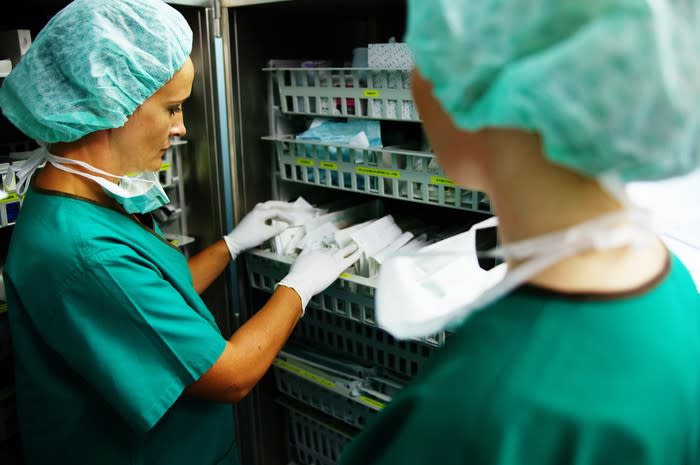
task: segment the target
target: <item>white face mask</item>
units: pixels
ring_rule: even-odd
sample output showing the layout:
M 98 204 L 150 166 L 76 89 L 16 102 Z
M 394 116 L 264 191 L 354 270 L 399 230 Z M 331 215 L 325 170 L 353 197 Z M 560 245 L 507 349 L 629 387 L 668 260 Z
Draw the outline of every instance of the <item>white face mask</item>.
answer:
M 16 170 L 17 182 L 17 193 L 22 196 L 26 191 L 29 180 L 34 172 L 45 159 L 56 168 L 94 181 L 100 185 L 106 193 L 117 200 L 128 213 L 148 213 L 170 202 L 159 181 L 158 173 L 146 171 L 134 176 L 120 176 L 105 172 L 84 162 L 56 156 L 49 153 L 45 148 L 38 148 L 34 153 L 20 169 Z M 78 165 L 89 171 L 120 180 L 118 185 L 99 176 L 94 176 L 72 168 L 66 165 Z
M 422 337 L 433 335 L 460 323 L 472 312 L 491 303 L 555 263 L 586 250 L 605 250 L 629 245 L 638 246 L 653 237 L 648 216 L 640 210 L 630 209 L 602 216 L 565 230 L 502 246 L 483 253 L 477 253 L 475 246 L 476 230 L 497 225 L 497 219 L 493 217 L 475 225 L 468 231 L 449 240 L 422 249 L 416 252 L 392 256 L 382 265 L 378 279 L 376 295 L 376 313 L 378 325 L 399 339 Z M 504 263 L 486 272 L 478 266 L 478 256 L 508 258 L 524 261 L 509 271 Z

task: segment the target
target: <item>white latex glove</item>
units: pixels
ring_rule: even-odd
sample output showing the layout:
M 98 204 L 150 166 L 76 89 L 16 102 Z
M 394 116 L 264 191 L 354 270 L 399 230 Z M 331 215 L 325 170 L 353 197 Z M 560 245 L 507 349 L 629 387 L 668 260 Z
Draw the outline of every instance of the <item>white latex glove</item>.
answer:
M 360 258 L 361 253 L 356 244 L 353 243 L 341 249 L 320 248 L 311 250 L 306 248 L 293 264 L 288 275 L 277 284 L 294 289 L 302 301 L 302 317 L 308 303 L 313 296 L 323 291 L 335 281 L 339 276 L 343 272 Z
M 225 235 L 224 238 L 233 260 L 243 251 L 258 245 L 280 233 L 290 225 L 294 221 L 293 210 L 288 202 L 276 201 L 269 201 L 256 205 L 229 234 Z M 283 224 L 277 223 L 273 225 L 271 220 L 278 220 L 284 222 Z

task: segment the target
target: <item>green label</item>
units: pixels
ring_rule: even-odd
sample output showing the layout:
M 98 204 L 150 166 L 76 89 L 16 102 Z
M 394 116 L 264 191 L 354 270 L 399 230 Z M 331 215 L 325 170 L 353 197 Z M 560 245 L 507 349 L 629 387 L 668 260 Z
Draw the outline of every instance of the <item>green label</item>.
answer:
M 351 277 L 351 275 L 347 273 L 342 273 L 338 276 L 345 279 L 350 279 Z
M 368 175 L 379 176 L 390 178 L 399 179 L 400 177 L 400 173 L 399 171 L 365 167 L 356 167 L 356 173 Z
M 337 163 L 331 162 L 320 162 L 319 167 L 323 169 L 326 169 L 337 170 Z
M 369 398 L 365 396 L 359 396 L 359 398 L 358 398 L 361 402 L 365 404 L 379 409 L 383 409 L 385 405 L 384 404 L 373 399 Z
M 365 89 L 363 93 L 364 96 L 370 98 L 379 98 L 381 94 L 382 93 L 378 90 L 374 89 Z
M 8 304 L 7 303 L 3 303 L 1 304 L 0 305 L 0 314 L 7 312 L 8 308 Z
M 449 179 L 445 177 L 433 176 L 431 176 L 430 181 L 431 184 L 441 185 L 448 186 L 455 186 L 455 183 L 453 182 Z
M 299 376 L 321 385 L 329 388 L 333 388 L 336 384 L 334 382 L 322 377 L 295 366 L 282 360 L 276 359 L 274 362 L 274 364 L 282 368 L 292 372 Z
M 20 199 L 19 195 L 13 192 L 14 193 L 8 193 L 8 196 L 0 201 L 0 203 L 11 203 L 20 201 Z
M 173 165 L 170 163 L 162 163 L 160 169 L 160 171 L 165 171 L 171 167 Z
M 302 158 L 298 158 L 297 160 L 296 158 L 296 164 L 299 165 L 304 166 L 311 167 L 315 166 L 315 163 L 313 159 Z

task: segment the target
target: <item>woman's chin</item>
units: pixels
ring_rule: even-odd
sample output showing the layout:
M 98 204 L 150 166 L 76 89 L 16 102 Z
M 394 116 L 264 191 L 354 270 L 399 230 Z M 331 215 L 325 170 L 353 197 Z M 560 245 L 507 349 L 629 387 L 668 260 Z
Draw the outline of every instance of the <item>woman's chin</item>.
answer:
M 154 163 L 146 168 L 147 170 L 154 171 L 159 171 L 163 165 L 164 161 L 160 160 L 159 161 Z

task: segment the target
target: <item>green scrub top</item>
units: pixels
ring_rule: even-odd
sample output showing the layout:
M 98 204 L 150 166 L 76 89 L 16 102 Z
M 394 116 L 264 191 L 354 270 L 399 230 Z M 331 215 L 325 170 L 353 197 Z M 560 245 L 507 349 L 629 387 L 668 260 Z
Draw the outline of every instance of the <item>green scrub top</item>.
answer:
M 459 326 L 412 381 L 344 450 L 339 465 L 565 465 L 687 465 L 700 463 L 700 299 L 688 273 L 679 260 L 673 256 L 669 270 L 649 287 L 630 295 L 564 295 L 527 286 L 474 314 Z
M 34 188 L 28 192 L 13 233 L 4 272 L 9 308 L 9 318 L 15 361 L 18 417 L 26 464 L 51 463 L 117 465 L 156 464 L 238 464 L 231 406 L 183 395 L 184 388 L 195 381 L 217 361 L 227 344 L 209 310 L 194 289 L 186 258 L 178 249 L 167 242 L 160 233 L 141 224 L 132 217 L 84 199 Z

